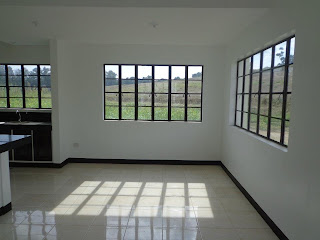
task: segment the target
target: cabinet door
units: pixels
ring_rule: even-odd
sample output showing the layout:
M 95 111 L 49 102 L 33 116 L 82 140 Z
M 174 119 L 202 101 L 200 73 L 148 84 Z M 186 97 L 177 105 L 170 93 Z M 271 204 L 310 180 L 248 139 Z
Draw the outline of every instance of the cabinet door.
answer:
M 51 133 L 51 129 L 47 129 L 43 128 L 44 129 L 34 130 L 33 141 L 34 139 L 34 157 L 35 161 L 52 161 L 52 144 Z
M 31 161 L 33 160 L 32 151 L 32 143 L 13 149 L 13 159 L 16 161 Z M 32 135 L 32 131 L 28 129 L 13 129 L 12 131 L 14 135 Z

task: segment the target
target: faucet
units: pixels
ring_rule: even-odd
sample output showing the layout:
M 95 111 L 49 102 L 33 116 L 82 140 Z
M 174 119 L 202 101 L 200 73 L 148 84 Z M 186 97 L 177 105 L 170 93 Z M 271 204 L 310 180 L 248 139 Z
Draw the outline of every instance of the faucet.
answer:
M 18 121 L 21 122 L 21 115 L 19 111 L 20 110 L 16 110 L 16 114 L 20 115 L 19 116 L 19 117 Z

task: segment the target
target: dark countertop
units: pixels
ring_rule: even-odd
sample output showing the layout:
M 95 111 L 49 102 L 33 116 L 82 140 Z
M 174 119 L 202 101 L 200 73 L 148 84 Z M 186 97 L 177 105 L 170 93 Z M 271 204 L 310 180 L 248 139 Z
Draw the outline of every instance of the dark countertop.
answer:
M 13 149 L 27 144 L 31 143 L 32 140 L 31 135 L 14 135 L 0 134 L 0 153 L 2 153 Z
M 52 125 L 51 122 L 38 122 L 24 121 L 20 122 L 16 121 L 10 121 L 6 122 L 0 122 L 0 127 L 1 125 L 18 126 L 50 126 Z

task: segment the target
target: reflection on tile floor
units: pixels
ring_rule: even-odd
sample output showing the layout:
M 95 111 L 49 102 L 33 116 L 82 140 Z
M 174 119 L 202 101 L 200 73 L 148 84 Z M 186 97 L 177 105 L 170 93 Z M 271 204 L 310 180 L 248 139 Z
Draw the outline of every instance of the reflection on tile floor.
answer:
M 225 173 L 220 166 L 180 166 L 158 165 L 82 164 L 69 164 L 61 169 L 29 168 L 11 168 L 12 203 L 13 210 L 0 218 L 0 240 L 20 239 L 77 240 L 97 240 L 116 239 L 155 240 L 159 239 L 172 240 L 220 240 L 224 239 L 233 240 L 265 240 L 278 239 Z

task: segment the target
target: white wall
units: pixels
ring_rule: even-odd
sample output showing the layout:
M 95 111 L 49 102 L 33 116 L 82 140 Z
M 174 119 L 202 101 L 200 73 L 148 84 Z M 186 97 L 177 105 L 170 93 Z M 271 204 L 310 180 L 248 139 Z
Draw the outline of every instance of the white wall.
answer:
M 50 53 L 49 46 L 19 46 L 2 43 L 0 41 L 0 52 L 1 50 L 0 59 L 0 63 L 4 63 L 31 64 L 50 64 Z
M 54 145 L 60 145 L 60 156 L 54 158 L 54 163 L 63 162 L 67 157 L 81 158 L 126 159 L 193 160 L 219 160 L 221 145 L 221 115 L 223 110 L 221 102 L 222 94 L 221 90 L 224 77 L 224 60 L 225 52 L 223 48 L 184 46 L 144 45 L 93 45 L 74 42 L 59 41 L 51 45 L 57 44 L 57 56 L 56 63 L 52 62 L 52 66 L 58 65 L 59 78 L 53 77 L 53 81 L 58 81 L 53 86 L 53 93 L 58 99 L 58 103 L 54 99 L 53 112 L 53 134 L 60 137 L 54 140 Z M 200 64 L 204 66 L 203 123 L 165 122 L 103 121 L 103 65 L 106 63 L 157 64 Z M 78 143 L 80 147 L 74 147 L 73 143 Z
M 291 240 L 310 240 L 319 238 L 318 226 L 320 209 L 320 180 L 319 175 L 320 163 L 319 138 L 320 134 L 319 121 L 320 117 L 319 104 L 320 79 L 319 81 L 320 51 L 319 44 L 320 34 L 318 25 L 320 21 L 318 11 L 300 7 L 296 9 L 273 9 L 265 16 L 246 30 L 227 50 L 227 60 L 226 70 L 227 76 L 225 88 L 225 111 L 223 125 L 223 143 L 222 160 L 225 165 L 257 202 Z M 248 54 L 253 50 L 262 49 L 271 40 L 275 40 L 285 33 L 289 34 L 294 28 L 296 32 L 296 50 L 294 68 L 293 92 L 291 110 L 290 137 L 288 151 L 284 151 L 256 138 L 241 130 L 232 126 L 234 114 L 235 74 L 235 68 L 237 59 Z

